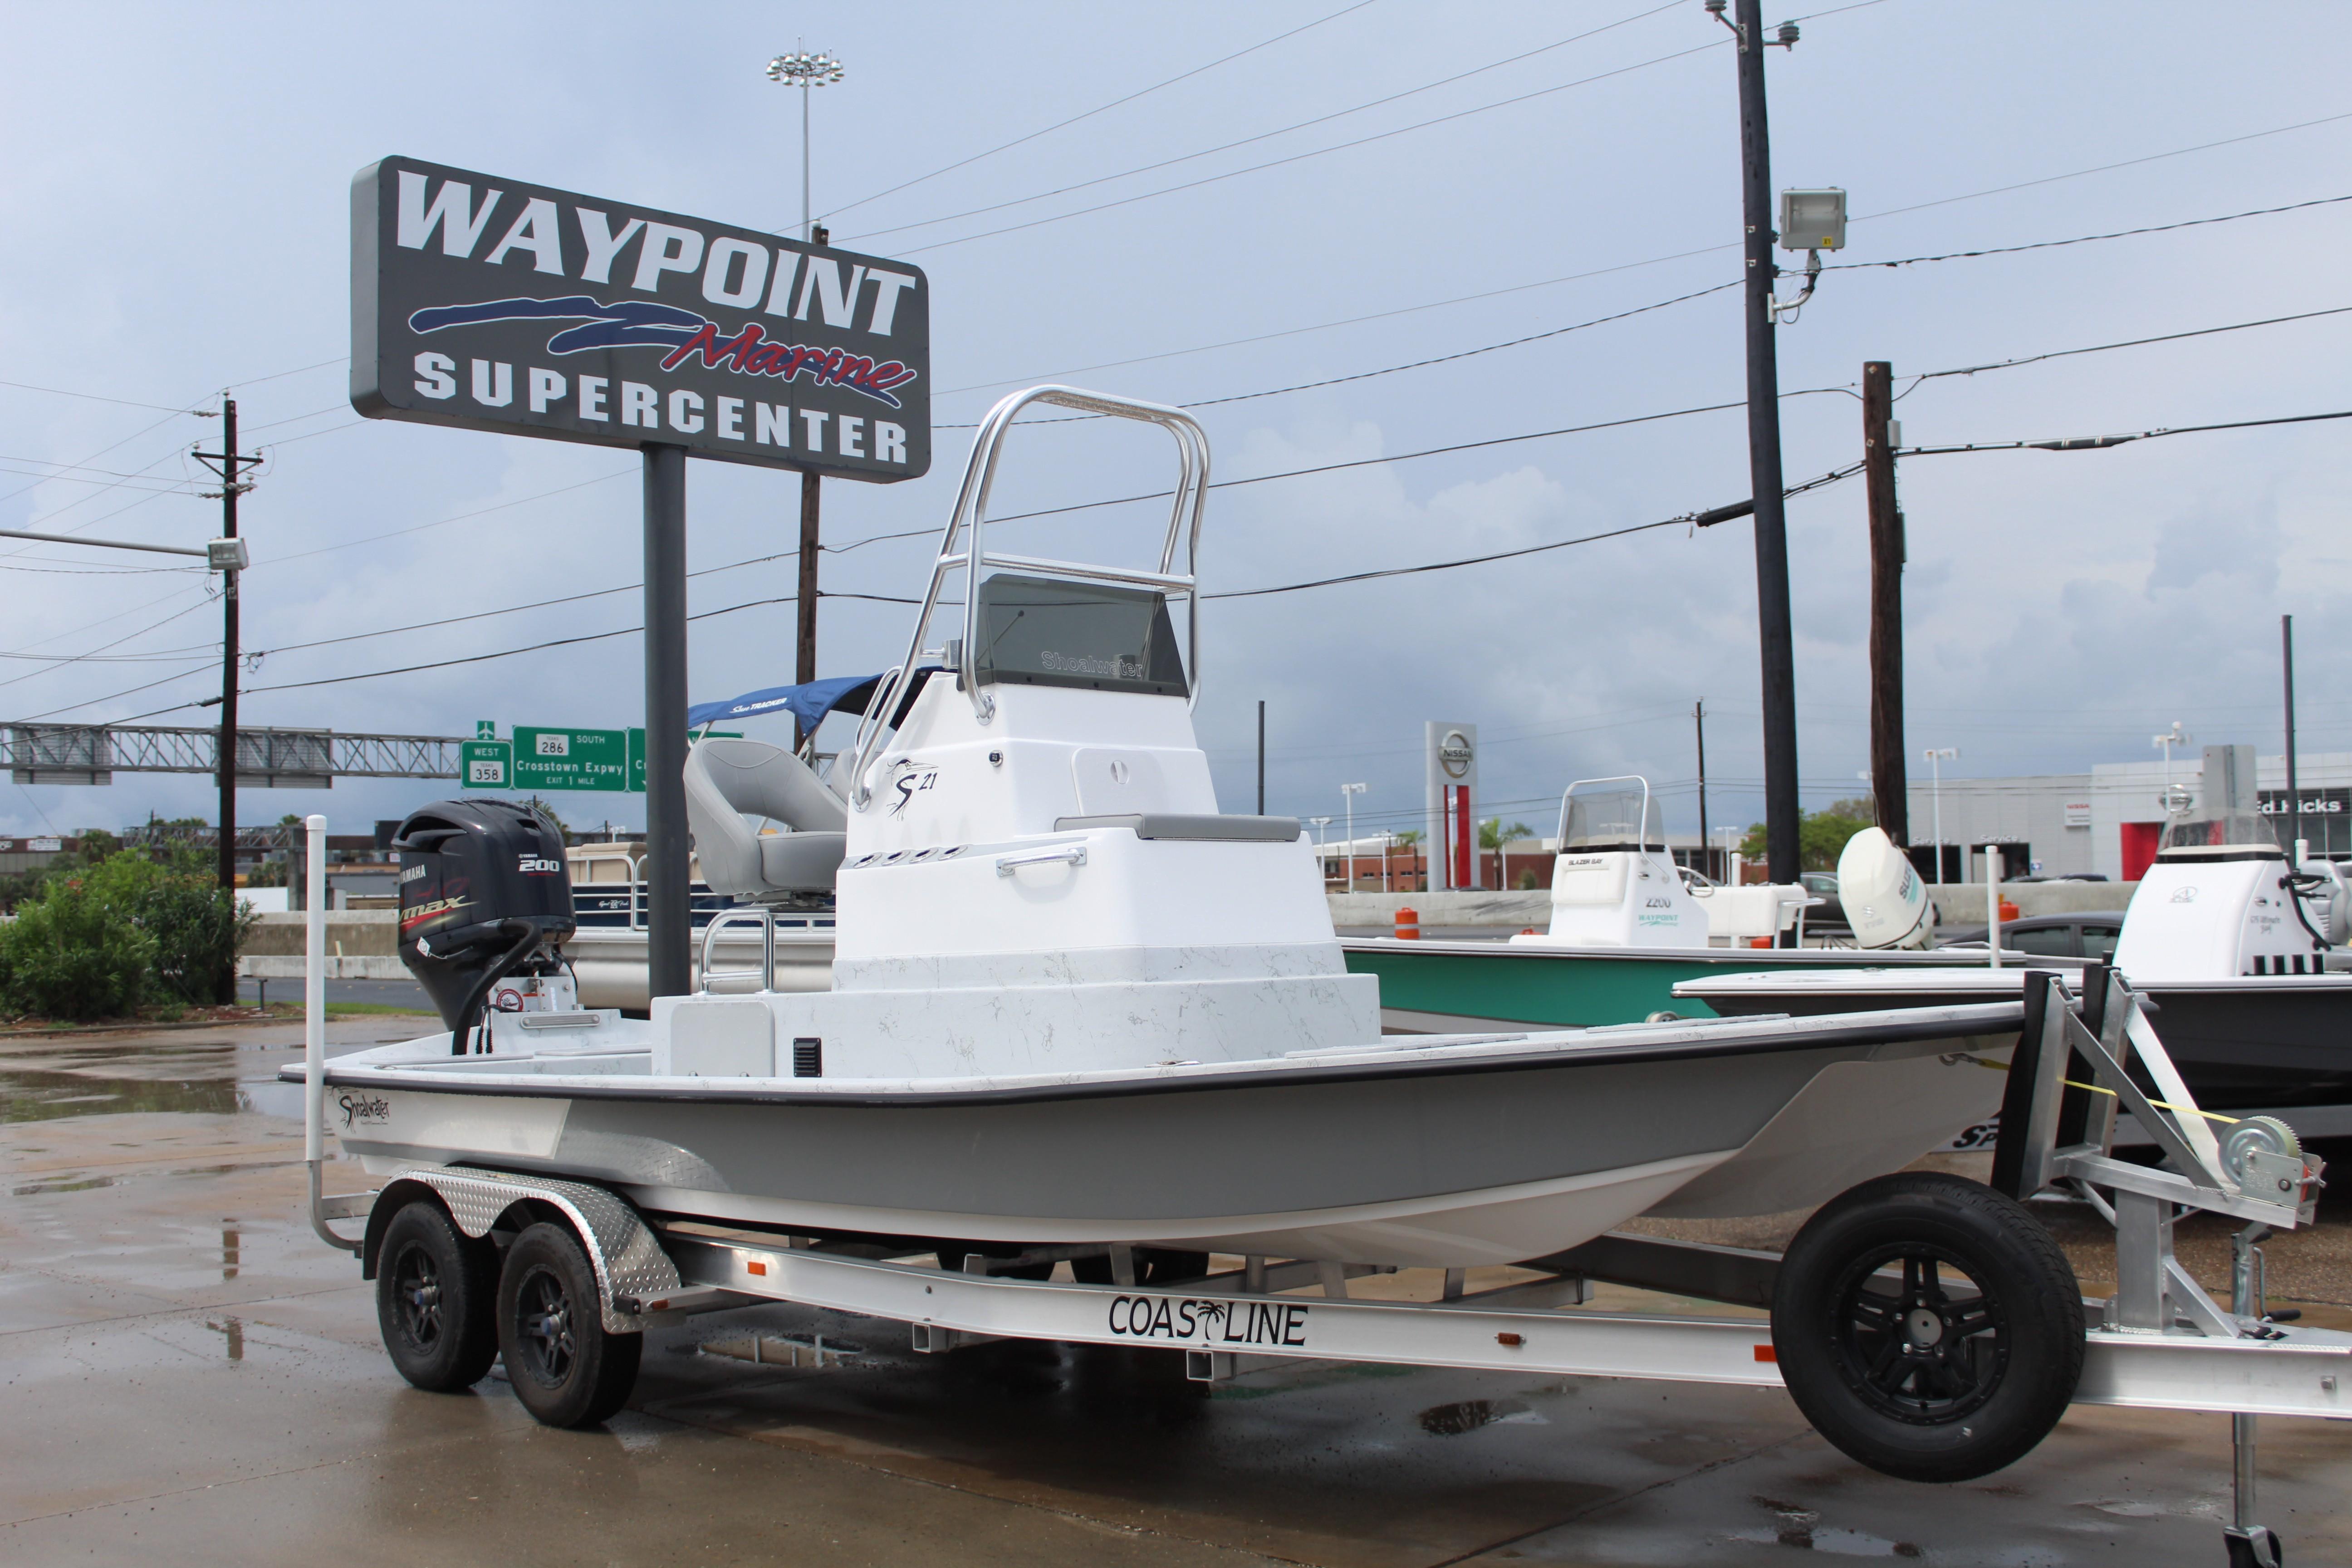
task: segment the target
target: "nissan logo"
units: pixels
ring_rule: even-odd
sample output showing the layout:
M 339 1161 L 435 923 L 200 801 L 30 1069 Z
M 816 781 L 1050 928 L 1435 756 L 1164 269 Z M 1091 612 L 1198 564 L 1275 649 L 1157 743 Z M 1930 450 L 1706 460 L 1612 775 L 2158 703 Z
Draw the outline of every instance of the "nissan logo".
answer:
M 1467 738 L 1459 730 L 1447 732 L 1441 743 L 1438 753 L 1440 763 L 1449 776 L 1459 780 L 1466 775 L 1474 757 L 1473 747 Z

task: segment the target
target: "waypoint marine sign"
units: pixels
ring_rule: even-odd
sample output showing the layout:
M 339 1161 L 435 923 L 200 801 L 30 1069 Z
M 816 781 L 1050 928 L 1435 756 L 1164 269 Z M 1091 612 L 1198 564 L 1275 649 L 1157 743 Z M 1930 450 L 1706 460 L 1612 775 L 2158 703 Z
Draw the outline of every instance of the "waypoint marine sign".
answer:
M 352 406 L 364 416 L 615 446 L 678 445 L 699 456 L 886 482 L 922 476 L 930 463 L 928 280 L 918 267 L 680 216 L 395 156 L 362 170 L 352 185 Z

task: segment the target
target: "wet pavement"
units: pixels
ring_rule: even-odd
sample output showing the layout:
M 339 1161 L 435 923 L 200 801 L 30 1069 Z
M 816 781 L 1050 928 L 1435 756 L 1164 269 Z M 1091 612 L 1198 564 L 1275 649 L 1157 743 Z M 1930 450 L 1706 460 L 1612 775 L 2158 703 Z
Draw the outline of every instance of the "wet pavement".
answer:
M 378 1348 L 372 1296 L 351 1260 L 317 1244 L 303 1217 L 298 1097 L 273 1074 L 295 1055 L 298 1027 L 264 1026 L 0 1046 L 0 1562 L 191 1564 L 941 1563 L 1459 1564 L 1774 1564 L 1800 1552 L 1947 1564 L 2221 1564 L 2230 1455 L 2225 1417 L 2076 1408 L 2034 1455 L 1977 1484 L 1931 1489 L 1866 1472 L 1813 1436 L 1778 1392 L 1347 1365 L 1293 1365 L 1211 1387 L 1185 1383 L 1175 1353 L 1005 1342 L 916 1357 L 901 1326 L 777 1306 L 709 1314 L 652 1334 L 633 1406 L 601 1431 L 565 1434 L 536 1426 L 495 1374 L 469 1395 L 425 1395 L 399 1381 Z M 2297 1563 L 2352 1561 L 2352 1423 L 2267 1420 L 2262 1428 L 2265 1514 Z M 334 1049 L 402 1037 L 423 1022 L 375 1016 L 334 1023 Z M 2318 1236 L 2333 1256 L 2347 1228 L 2337 1219 Z M 2074 1245 L 2088 1280 L 2095 1241 Z

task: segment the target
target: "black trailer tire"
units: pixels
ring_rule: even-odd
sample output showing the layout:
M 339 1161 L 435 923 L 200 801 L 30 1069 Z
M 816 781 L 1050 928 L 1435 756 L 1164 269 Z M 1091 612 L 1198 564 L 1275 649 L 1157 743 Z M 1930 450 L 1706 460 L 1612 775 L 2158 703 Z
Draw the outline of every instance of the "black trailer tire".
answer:
M 2021 1204 L 1981 1184 L 1943 1173 L 1913 1172 L 1880 1177 L 1839 1195 L 1807 1222 L 1786 1252 L 1777 1279 L 1771 1318 L 1776 1360 L 1792 1399 L 1817 1431 L 1856 1461 L 1899 1479 L 1933 1482 L 1965 1481 L 2001 1468 L 2031 1451 L 2059 1421 L 2077 1387 L 2084 1355 L 2084 1326 L 2078 1281 L 2053 1237 Z M 1891 1265 L 1901 1271 L 1901 1284 L 1877 1275 Z
M 596 1273 L 581 1242 L 566 1226 L 541 1221 L 524 1229 L 507 1252 L 497 1295 L 497 1334 L 509 1382 L 519 1400 L 541 1424 L 564 1428 L 595 1426 L 619 1412 L 632 1392 L 639 1365 L 643 1334 L 608 1332 L 604 1329 Z
M 379 1254 L 376 1295 L 381 1336 L 394 1366 L 413 1386 L 431 1392 L 458 1392 L 472 1387 L 488 1373 L 499 1351 L 495 1315 L 498 1270 L 496 1247 L 488 1237 L 467 1238 L 438 1203 L 420 1198 L 399 1208 L 385 1228 Z

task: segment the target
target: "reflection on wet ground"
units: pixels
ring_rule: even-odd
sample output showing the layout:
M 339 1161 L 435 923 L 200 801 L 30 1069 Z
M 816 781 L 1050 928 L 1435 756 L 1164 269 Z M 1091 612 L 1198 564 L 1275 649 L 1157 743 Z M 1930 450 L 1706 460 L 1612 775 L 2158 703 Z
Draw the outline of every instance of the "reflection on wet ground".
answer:
M 528 1420 L 498 1373 L 464 1395 L 422 1394 L 393 1374 L 378 1344 L 373 1289 L 308 1233 L 297 1123 L 272 1108 L 292 1034 L 0 1050 L 0 1158 L 16 1197 L 0 1209 L 0 1375 L 16 1442 L 0 1470 L 0 1563 L 699 1563 L 1319 1564 L 1360 1568 L 1536 1562 L 1594 1565 L 1759 1563 L 1796 1552 L 1947 1564 L 2218 1563 L 2229 1488 L 2227 1424 L 2221 1416 L 2079 1408 L 2026 1460 L 1977 1484 L 1918 1488 L 1861 1470 L 1811 1435 L 1778 1391 L 1307 1362 L 1194 1384 L 1173 1352 L 1006 1341 L 919 1356 L 903 1325 L 777 1303 L 667 1322 L 649 1335 L 633 1407 L 596 1432 L 549 1432 Z M 2265 1510 L 2296 1561 L 2352 1561 L 2352 1423 L 2267 1421 L 2263 1425 Z M 341 1048 L 393 1034 L 346 1026 Z

